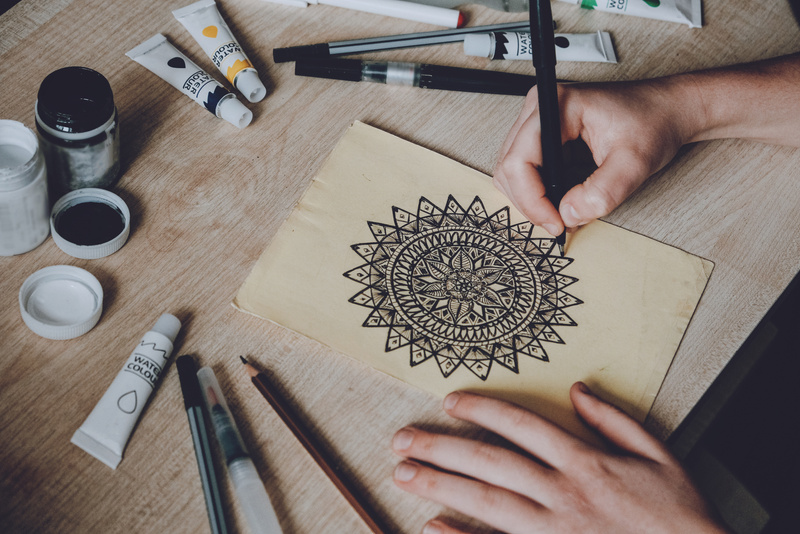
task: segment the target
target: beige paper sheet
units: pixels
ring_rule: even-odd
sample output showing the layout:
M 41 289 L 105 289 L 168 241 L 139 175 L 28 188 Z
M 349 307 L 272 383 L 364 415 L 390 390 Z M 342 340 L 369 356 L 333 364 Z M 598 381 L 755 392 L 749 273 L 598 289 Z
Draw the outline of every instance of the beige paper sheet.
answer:
M 594 222 L 569 236 L 565 263 L 553 255 L 541 256 L 552 241 L 547 233 L 531 226 L 491 184 L 489 177 L 433 152 L 366 125 L 356 122 L 347 132 L 244 283 L 234 301 L 236 308 L 290 328 L 415 386 L 441 396 L 455 390 L 468 389 L 515 401 L 583 434 L 569 401 L 568 390 L 573 381 L 583 380 L 641 421 L 647 415 L 711 273 L 711 262 L 604 222 Z M 446 363 L 466 359 L 445 377 Z M 437 209 L 448 211 L 448 199 L 453 198 L 448 220 Z M 512 296 L 534 288 L 528 299 Z M 475 216 L 464 222 L 464 212 L 472 208 Z M 359 271 L 372 282 L 358 283 Z M 459 231 L 468 226 L 482 226 L 482 230 Z M 524 269 L 538 263 L 533 276 Z M 380 289 L 390 279 L 393 290 Z M 486 351 L 498 357 L 486 362 Z M 370 318 L 374 327 L 361 326 Z M 422 363 L 412 366 L 412 355 Z M 481 345 L 481 336 L 492 337 Z M 547 336 L 556 342 L 538 341 Z

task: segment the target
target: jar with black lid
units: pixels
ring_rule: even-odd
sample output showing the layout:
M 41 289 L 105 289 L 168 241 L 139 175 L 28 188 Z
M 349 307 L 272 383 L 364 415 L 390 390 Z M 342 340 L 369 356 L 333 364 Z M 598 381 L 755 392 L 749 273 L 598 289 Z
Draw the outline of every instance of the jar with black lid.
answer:
M 71 66 L 54 71 L 47 76 L 40 85 L 35 109 L 37 130 L 46 162 L 51 198 L 55 199 L 72 190 L 91 187 L 109 189 L 117 182 L 120 168 L 118 118 L 111 88 L 106 78 L 96 71 L 85 67 Z

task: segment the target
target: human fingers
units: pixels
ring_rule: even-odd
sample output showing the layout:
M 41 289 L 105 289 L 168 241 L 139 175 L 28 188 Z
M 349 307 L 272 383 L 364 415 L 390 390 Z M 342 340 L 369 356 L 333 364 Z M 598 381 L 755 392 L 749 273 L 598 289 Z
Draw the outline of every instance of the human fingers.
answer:
M 449 471 L 463 474 L 475 479 L 525 495 L 547 505 L 549 496 L 552 492 L 552 478 L 556 474 L 552 470 L 521 455 L 504 448 L 477 441 L 448 435 L 431 433 L 418 429 L 406 427 L 397 432 L 392 441 L 393 450 L 400 455 L 429 463 Z
M 523 215 L 536 225 L 540 225 L 552 235 L 559 235 L 565 227 L 558 212 L 546 195 L 546 190 L 538 169 L 541 164 L 541 153 L 540 130 L 538 115 L 534 113 L 519 129 L 503 159 L 498 162 L 494 172 L 495 185 L 501 189 Z
M 437 470 L 412 461 L 403 461 L 398 464 L 393 475 L 394 482 L 401 489 L 433 501 L 480 520 L 489 525 L 510 534 L 528 533 L 536 530 L 535 525 L 542 519 L 536 516 L 548 512 L 540 505 L 516 493 L 475 480 Z
M 570 397 L 578 414 L 589 426 L 597 431 L 610 442 L 626 452 L 630 453 L 662 463 L 674 463 L 674 458 L 662 443 L 650 434 L 634 419 L 618 408 L 596 397 L 586 385 L 581 382 L 577 382 L 570 388 Z
M 551 467 L 559 469 L 569 464 L 577 453 L 587 450 L 590 446 L 552 422 L 517 405 L 496 399 L 466 392 L 454 392 L 445 397 L 444 406 L 447 413 L 456 418 L 477 424 L 509 440 Z
M 437 519 L 433 519 L 426 523 L 422 530 L 422 534 L 466 534 L 465 532 Z
M 538 123 L 538 92 L 535 85 L 528 93 L 518 116 L 514 123 L 507 134 L 502 144 L 497 157 L 498 162 L 504 158 L 517 134 L 522 125 L 534 115 L 533 119 Z
M 584 225 L 611 212 L 618 206 L 646 180 L 653 170 L 635 152 L 626 150 L 615 150 L 610 152 L 599 167 L 582 183 L 570 189 L 561 200 L 559 211 L 562 220 L 567 227 L 575 227 Z

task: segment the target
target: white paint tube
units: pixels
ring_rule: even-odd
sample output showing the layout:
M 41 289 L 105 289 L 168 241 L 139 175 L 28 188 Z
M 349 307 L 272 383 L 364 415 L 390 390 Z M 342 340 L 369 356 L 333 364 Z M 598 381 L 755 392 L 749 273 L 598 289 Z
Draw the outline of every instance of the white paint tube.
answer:
M 532 61 L 532 44 L 530 32 L 493 32 L 480 34 L 466 34 L 464 40 L 464 53 L 471 56 L 487 57 L 497 60 L 523 60 Z M 555 33 L 556 57 L 557 61 L 594 62 L 618 63 L 609 32 L 599 32 L 584 34 L 569 34 Z
M 251 122 L 253 114 L 237 99 L 235 95 L 223 86 L 171 44 L 162 34 L 158 34 L 126 53 L 128 57 L 139 63 L 205 108 L 213 114 L 240 128 L 244 128 Z
M 112 468 L 116 469 L 132 431 L 170 356 L 173 349 L 173 344 L 182 323 L 173 315 L 163 314 L 150 331 L 145 334 L 103 396 L 85 421 L 72 437 L 71 442 Z
M 250 102 L 255 103 L 260 101 L 266 96 L 267 92 L 255 69 L 219 12 L 217 5 L 214 0 L 201 0 L 188 6 L 172 11 L 173 15 L 190 33 L 228 81 L 238 89 Z
M 623 14 L 659 20 L 684 23 L 694 28 L 700 28 L 702 24 L 702 0 L 560 0 L 562 1 L 580 5 L 581 8 L 613 13 Z

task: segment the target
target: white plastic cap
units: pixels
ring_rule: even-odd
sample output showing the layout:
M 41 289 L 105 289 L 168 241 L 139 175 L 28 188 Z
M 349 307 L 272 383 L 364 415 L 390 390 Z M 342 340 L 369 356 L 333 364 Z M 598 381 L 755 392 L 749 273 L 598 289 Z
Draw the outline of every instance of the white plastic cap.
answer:
M 234 96 L 223 99 L 218 106 L 218 113 L 219 117 L 242 129 L 249 125 L 253 117 L 253 113 L 248 109 Z
M 469 56 L 490 57 L 493 55 L 493 35 L 486 33 L 480 34 L 469 34 L 465 35 L 463 43 L 464 53 Z
M 173 315 L 165 313 L 160 316 L 156 323 L 150 330 L 161 334 L 168 338 L 173 344 L 181 327 L 181 323 L 179 319 Z
M 19 292 L 20 311 L 24 322 L 33 332 L 48 339 L 63 340 L 79 337 L 93 328 L 97 323 L 102 313 L 103 291 L 99 281 L 89 272 L 77 267 L 64 265 L 57 265 L 43 268 L 35 272 L 26 279 Z
M 85 188 L 72 191 L 59 199 L 54 205 L 51 211 L 50 222 L 51 233 L 54 241 L 61 250 L 73 257 L 83 259 L 98 259 L 112 254 L 120 249 L 126 242 L 130 232 L 130 211 L 124 200 L 117 195 L 107 190 L 96 188 Z M 83 203 L 103 204 L 112 208 L 120 215 L 123 228 L 120 233 L 103 243 L 92 245 L 86 245 L 75 243 L 60 234 L 59 229 L 64 230 L 59 223 L 60 219 L 70 208 Z M 86 226 L 87 231 L 91 231 L 102 225 L 101 221 L 82 220 L 81 224 Z M 72 229 L 73 233 L 80 229 Z
M 236 88 L 252 103 L 260 102 L 266 96 L 267 92 L 266 88 L 260 79 L 256 71 L 247 69 L 240 72 L 235 78 L 235 82 Z

